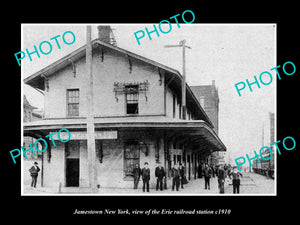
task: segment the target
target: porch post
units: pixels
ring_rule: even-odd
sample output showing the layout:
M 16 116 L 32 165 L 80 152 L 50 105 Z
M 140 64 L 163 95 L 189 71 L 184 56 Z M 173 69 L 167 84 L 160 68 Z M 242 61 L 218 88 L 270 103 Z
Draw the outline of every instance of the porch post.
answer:
M 92 54 L 91 31 L 91 26 L 87 26 L 86 35 L 86 67 L 88 84 L 87 99 L 87 146 L 88 156 L 89 178 L 89 184 L 92 192 L 96 192 L 97 190 L 97 174 L 96 165 L 95 138 L 94 123 L 93 100 L 93 84 L 92 61 Z

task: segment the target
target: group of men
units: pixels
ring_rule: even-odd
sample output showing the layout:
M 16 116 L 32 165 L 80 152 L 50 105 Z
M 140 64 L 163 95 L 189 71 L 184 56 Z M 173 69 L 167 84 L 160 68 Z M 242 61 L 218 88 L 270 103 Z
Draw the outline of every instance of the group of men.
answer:
M 203 170 L 203 174 L 205 182 L 205 189 L 210 189 L 210 179 L 213 173 L 215 173 L 218 179 L 218 187 L 221 194 L 225 193 L 224 188 L 225 179 L 228 175 L 230 179 L 232 178 L 233 189 L 233 193 L 239 193 L 240 177 L 243 175 L 239 172 L 238 172 L 236 167 L 233 168 L 233 172 L 222 165 L 218 165 L 215 171 L 210 167 L 206 163 Z M 133 171 L 134 183 L 134 189 L 137 189 L 140 178 L 142 176 L 143 185 L 142 190 L 149 192 L 150 170 L 148 166 L 148 162 L 145 162 L 142 170 L 137 163 Z M 179 191 L 179 187 L 184 188 L 183 185 L 188 182 L 185 176 L 185 167 L 181 164 L 175 164 L 171 170 L 172 182 L 172 191 L 177 190 L 175 191 Z M 156 185 L 156 191 L 160 190 L 163 191 L 166 187 L 166 173 L 160 162 L 155 169 Z
M 142 177 L 143 185 L 142 189 L 144 193 L 145 191 L 149 192 L 150 170 L 148 166 L 148 162 L 145 162 L 143 168 L 141 169 L 137 163 L 133 171 L 134 185 L 134 189 L 137 189 L 140 178 L 141 177 Z M 187 180 L 185 176 L 185 170 L 182 164 L 175 164 L 172 169 L 171 171 L 172 181 L 172 190 L 175 191 L 173 190 L 179 191 L 179 187 L 181 184 L 181 188 L 185 188 L 182 186 L 187 183 Z M 161 190 L 159 191 L 163 191 L 166 187 L 166 173 L 160 162 L 159 163 L 158 161 L 156 169 L 155 167 L 156 187 L 156 191 Z
M 232 171 L 225 167 L 226 166 L 220 165 L 215 170 L 207 165 L 206 163 L 203 172 L 205 183 L 205 189 L 210 189 L 210 179 L 212 174 L 215 173 L 218 179 L 218 184 L 219 192 L 223 194 L 224 193 L 224 185 L 226 177 L 232 178 L 233 193 L 239 193 L 240 179 L 242 175 L 235 166 Z M 134 185 L 134 189 L 137 189 L 140 177 L 142 177 L 143 185 L 142 190 L 149 192 L 150 170 L 148 166 L 148 162 L 145 162 L 142 170 L 137 163 L 133 171 Z M 174 164 L 171 170 L 172 182 L 172 190 L 179 191 L 179 186 L 183 187 L 184 184 L 188 183 L 185 174 L 185 167 L 181 164 Z M 155 169 L 156 185 L 156 191 L 163 191 L 166 187 L 166 172 L 159 161 Z M 30 174 L 32 178 L 31 187 L 36 188 L 37 179 L 40 169 L 37 162 L 34 162 L 34 164 L 29 170 Z
M 228 176 L 231 180 L 232 178 L 233 194 L 239 194 L 240 192 L 240 177 L 244 176 L 239 172 L 238 173 L 237 167 L 233 167 L 233 171 L 229 170 L 227 166 L 225 165 L 218 165 L 215 172 L 218 178 L 218 186 L 220 194 L 224 194 L 225 192 L 224 188 L 225 178 Z M 211 175 L 211 167 L 210 169 L 206 163 L 204 170 L 205 189 L 207 189 L 207 185 L 209 190 L 210 189 L 210 185 L 209 182 Z

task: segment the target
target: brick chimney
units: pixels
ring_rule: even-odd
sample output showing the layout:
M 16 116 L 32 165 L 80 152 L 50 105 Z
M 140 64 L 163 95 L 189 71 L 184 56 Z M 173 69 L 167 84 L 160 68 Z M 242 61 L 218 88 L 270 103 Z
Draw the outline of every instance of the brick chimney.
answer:
M 212 90 L 211 88 L 212 95 L 214 95 L 218 92 L 217 91 L 215 84 L 215 80 L 212 80 Z
M 103 25 L 99 25 L 98 27 L 97 25 L 98 31 L 98 39 L 101 41 L 114 45 L 116 45 L 116 43 L 111 27 L 106 25 L 105 26 Z
M 216 87 L 215 86 L 215 80 L 212 80 L 212 86 Z

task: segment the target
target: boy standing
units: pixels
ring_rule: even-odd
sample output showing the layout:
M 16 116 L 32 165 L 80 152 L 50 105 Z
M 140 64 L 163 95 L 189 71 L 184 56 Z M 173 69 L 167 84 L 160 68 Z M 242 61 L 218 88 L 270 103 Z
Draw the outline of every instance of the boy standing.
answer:
M 233 187 L 233 191 L 234 195 L 235 193 L 239 194 L 240 178 L 240 176 L 244 176 L 237 170 L 237 167 L 233 167 L 233 173 L 232 171 L 229 175 L 230 180 L 232 175 L 233 180 L 232 181 Z

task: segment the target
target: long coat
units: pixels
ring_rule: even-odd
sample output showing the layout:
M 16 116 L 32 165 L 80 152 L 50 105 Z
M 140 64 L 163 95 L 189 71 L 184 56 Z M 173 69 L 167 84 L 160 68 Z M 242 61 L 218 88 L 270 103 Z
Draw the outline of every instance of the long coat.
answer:
M 38 176 L 38 171 L 39 173 L 40 169 L 38 166 L 32 166 L 29 170 L 31 176 Z
M 180 174 L 179 169 L 177 169 L 173 168 L 171 172 L 173 178 L 178 179 L 180 178 Z
M 138 168 L 134 168 L 133 171 L 133 177 L 139 179 L 141 174 L 141 170 L 139 166 Z
M 155 176 L 159 179 L 163 179 L 164 175 L 165 177 L 165 172 L 163 167 L 156 167 L 155 172 Z
M 210 171 L 212 170 L 208 167 L 204 169 L 203 174 L 204 172 L 204 177 L 206 178 L 210 178 L 211 176 L 212 171 Z
M 145 169 L 147 168 L 143 168 L 142 171 L 142 179 L 145 180 L 150 180 L 150 169 L 149 168 Z
M 217 173 L 218 179 L 225 179 L 225 173 L 224 169 L 218 169 L 218 175 Z

